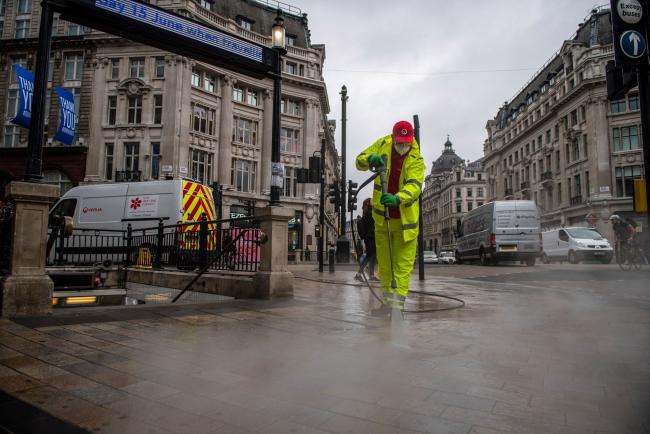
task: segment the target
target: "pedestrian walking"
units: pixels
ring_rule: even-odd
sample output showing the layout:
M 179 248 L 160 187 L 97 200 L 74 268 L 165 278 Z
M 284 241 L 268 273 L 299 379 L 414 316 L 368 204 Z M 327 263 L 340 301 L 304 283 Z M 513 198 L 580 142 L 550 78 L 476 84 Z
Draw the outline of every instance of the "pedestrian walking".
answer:
M 379 280 L 375 275 L 376 256 L 375 233 L 375 224 L 372 215 L 372 203 L 370 197 L 364 200 L 362 207 L 362 216 L 358 219 L 357 226 L 357 231 L 365 246 L 365 255 L 359 269 L 362 270 L 356 274 L 355 279 L 360 281 L 364 281 L 361 275 L 361 271 L 368 269 L 367 270 L 368 280 L 373 281 L 377 281 Z

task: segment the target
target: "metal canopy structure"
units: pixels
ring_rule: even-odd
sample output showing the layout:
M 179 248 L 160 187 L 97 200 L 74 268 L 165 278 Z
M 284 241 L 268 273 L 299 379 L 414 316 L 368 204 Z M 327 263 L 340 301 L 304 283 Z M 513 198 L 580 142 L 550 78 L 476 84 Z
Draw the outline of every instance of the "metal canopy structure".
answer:
M 111 34 L 221 67 L 259 78 L 263 78 L 276 69 L 278 58 L 277 52 L 264 46 L 251 42 L 240 37 L 208 26 L 165 9 L 136 0 L 44 0 L 64 19 Z

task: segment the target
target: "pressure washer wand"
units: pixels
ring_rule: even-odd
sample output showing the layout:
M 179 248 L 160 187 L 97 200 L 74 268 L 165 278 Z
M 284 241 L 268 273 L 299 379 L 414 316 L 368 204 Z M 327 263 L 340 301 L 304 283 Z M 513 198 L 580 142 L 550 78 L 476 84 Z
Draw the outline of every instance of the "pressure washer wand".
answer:
M 389 211 L 388 207 L 384 206 L 384 215 L 385 223 L 387 231 L 388 239 L 388 244 L 390 261 L 391 279 L 391 288 L 394 289 L 397 287 L 395 278 L 394 269 L 393 258 L 392 239 L 389 222 L 390 218 Z M 379 173 L 382 191 L 382 195 L 387 193 L 386 166 L 386 157 L 385 155 L 381 157 L 384 159 L 384 163 L 383 167 L 379 169 Z

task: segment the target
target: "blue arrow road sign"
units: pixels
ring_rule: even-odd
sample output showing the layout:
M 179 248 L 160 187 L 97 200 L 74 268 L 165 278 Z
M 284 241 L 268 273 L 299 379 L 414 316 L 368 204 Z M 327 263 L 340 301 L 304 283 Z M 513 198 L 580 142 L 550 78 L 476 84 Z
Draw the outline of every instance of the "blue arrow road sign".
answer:
M 628 30 L 623 33 L 620 38 L 620 46 L 624 54 L 628 57 L 634 59 L 640 58 L 642 56 L 646 53 L 646 41 L 644 36 L 640 33 L 636 31 L 632 30 Z

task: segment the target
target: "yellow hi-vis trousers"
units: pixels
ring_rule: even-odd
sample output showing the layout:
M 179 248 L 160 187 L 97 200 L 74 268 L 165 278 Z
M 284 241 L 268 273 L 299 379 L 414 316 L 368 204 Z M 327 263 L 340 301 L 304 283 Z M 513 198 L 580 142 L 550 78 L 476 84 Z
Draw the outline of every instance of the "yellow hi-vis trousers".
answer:
M 413 270 L 417 243 L 417 238 L 410 241 L 404 241 L 402 226 L 400 219 L 393 219 L 381 224 L 375 222 L 375 237 L 378 265 L 379 276 L 384 294 L 384 300 L 388 305 L 398 306 L 403 309 L 405 300 L 408 294 L 411 275 Z M 391 263 L 389 250 L 388 237 L 389 232 L 391 237 L 392 245 L 393 269 L 397 287 L 394 289 L 391 288 Z

